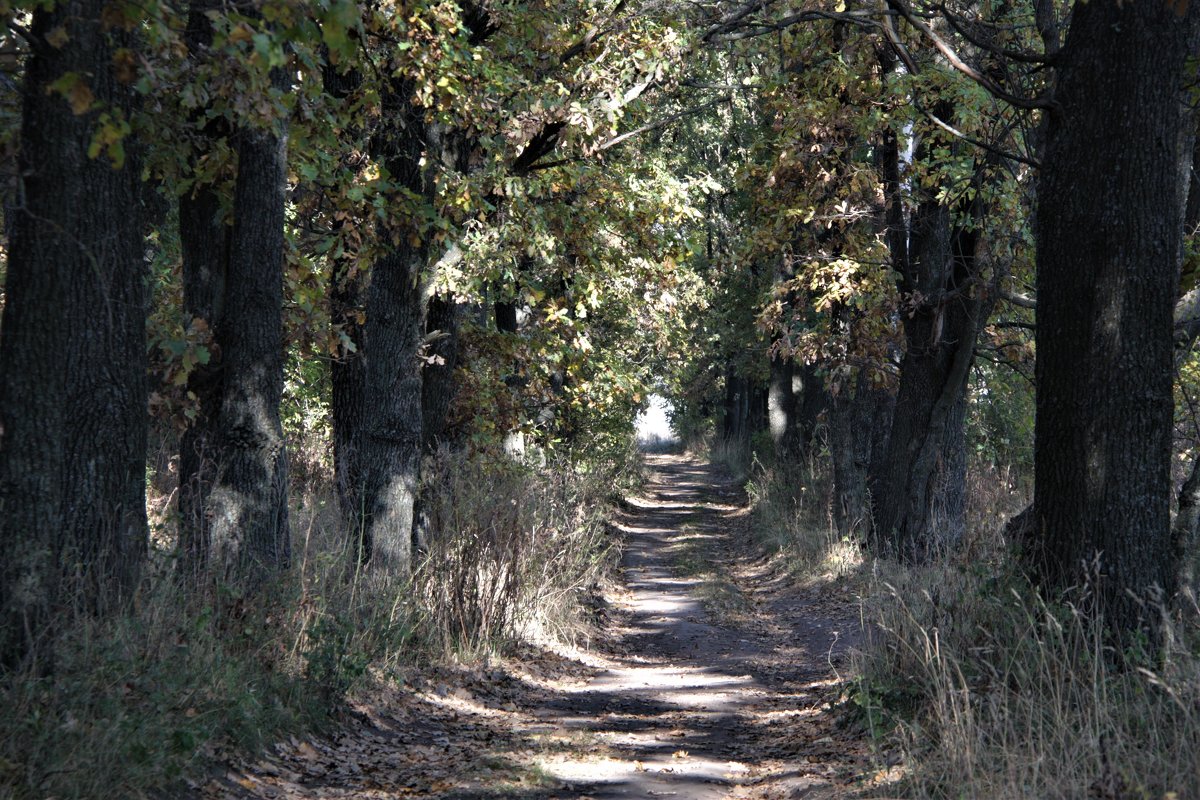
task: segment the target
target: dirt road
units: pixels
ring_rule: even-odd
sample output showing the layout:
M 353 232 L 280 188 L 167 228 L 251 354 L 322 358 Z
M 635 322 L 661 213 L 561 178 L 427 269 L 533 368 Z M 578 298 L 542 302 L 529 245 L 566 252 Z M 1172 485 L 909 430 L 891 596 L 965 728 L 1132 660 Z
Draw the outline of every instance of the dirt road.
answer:
M 834 705 L 842 692 L 848 650 L 862 637 L 856 606 L 836 583 L 795 590 L 779 566 L 754 555 L 745 541 L 747 520 L 742 493 L 710 466 L 683 456 L 648 456 L 651 477 L 642 494 L 627 501 L 614 524 L 624 538 L 623 584 L 609 600 L 603 637 L 588 648 L 555 653 L 531 647 L 521 658 L 424 677 L 407 691 L 361 701 L 340 730 L 327 738 L 285 743 L 264 760 L 232 770 L 203 787 L 205 797 L 388 798 L 666 798 L 833 798 L 849 796 L 847 787 L 867 769 L 866 745 L 836 724 Z

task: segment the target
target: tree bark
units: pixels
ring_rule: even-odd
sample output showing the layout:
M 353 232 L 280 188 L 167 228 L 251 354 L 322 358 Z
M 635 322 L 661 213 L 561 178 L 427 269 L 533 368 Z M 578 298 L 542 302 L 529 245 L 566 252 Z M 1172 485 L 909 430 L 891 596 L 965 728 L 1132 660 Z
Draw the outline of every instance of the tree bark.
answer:
M 234 221 L 231 242 L 225 319 L 217 332 L 225 369 L 220 425 L 223 441 L 214 501 L 214 544 L 219 544 L 225 564 L 237 563 L 238 574 L 253 581 L 289 565 L 290 557 L 287 494 L 287 456 L 279 410 L 283 386 L 283 242 L 286 135 L 275 131 L 243 130 L 238 136 L 238 180 L 233 203 Z
M 826 387 L 824 378 L 819 374 L 816 366 L 805 364 L 795 370 L 793 388 L 798 382 L 800 389 L 797 424 L 798 447 L 805 455 L 811 450 L 821 416 L 829 408 L 831 401 L 830 395 Z
M 880 456 L 878 452 L 886 447 L 887 425 L 879 425 L 880 410 L 890 409 L 889 395 L 886 389 L 873 386 L 860 372 L 853 388 L 844 385 L 834 396 L 829 408 L 830 447 L 833 467 L 833 518 L 840 535 L 863 539 L 871 528 L 870 483 L 871 467 Z M 890 424 L 890 415 L 884 420 Z
M 342 518 L 348 529 L 358 535 L 361 525 L 359 458 L 356 453 L 361 428 L 365 415 L 364 326 L 362 320 L 365 304 L 364 278 L 361 274 L 349 272 L 345 263 L 335 265 L 329 289 L 330 321 L 344 338 L 342 347 L 331 363 L 331 421 L 333 436 L 335 482 Z
M 906 560 L 919 563 L 961 539 L 965 522 L 965 392 L 977 334 L 991 307 L 977 281 L 978 233 L 951 226 L 949 209 L 931 200 L 922 203 L 913 216 L 912 263 L 903 266 L 903 288 L 916 305 L 904 319 L 906 349 L 900 365 L 900 380 L 887 451 L 874 498 L 875 545 Z
M 213 336 L 208 364 L 198 364 L 188 377 L 187 390 L 196 398 L 197 414 L 180 437 L 179 490 L 180 540 L 184 571 L 198 579 L 206 570 L 209 552 L 206 500 L 211 494 L 218 454 L 218 421 L 222 394 L 221 353 Z M 224 312 L 231 229 L 221 215 L 221 196 L 211 183 L 201 183 L 179 198 L 179 229 L 182 259 L 183 305 L 188 324 L 200 319 L 214 334 Z M 205 13 L 216 6 L 198 0 L 191 7 L 185 32 L 185 41 L 192 59 L 200 59 L 213 40 L 212 24 Z M 229 135 L 229 124 L 223 120 L 213 120 L 205 124 L 196 147 L 207 149 Z M 206 154 L 202 151 L 193 154 L 194 161 Z
M 1185 592 L 1193 592 L 1195 587 L 1196 542 L 1200 537 L 1200 456 L 1193 452 L 1193 461 L 1188 475 L 1178 493 L 1178 510 L 1171 529 L 1172 545 L 1177 565 L 1177 588 Z M 1184 208 L 1183 236 L 1193 236 L 1200 224 L 1200 177 L 1195 168 L 1200 162 L 1200 137 L 1197 132 L 1200 114 L 1185 104 L 1183 116 L 1185 133 L 1181 146 L 1181 159 L 1178 170 L 1183 191 L 1182 203 Z M 1200 288 L 1194 287 L 1177 300 L 1173 311 L 1174 325 L 1174 368 L 1176 375 L 1191 351 L 1200 332 Z M 1195 25 L 1192 31 L 1191 53 L 1196 54 L 1200 25 Z
M 205 320 L 214 334 L 215 346 L 209 364 L 195 372 L 189 386 L 199 397 L 199 414 L 182 441 L 180 480 L 181 537 L 187 571 L 196 576 L 213 576 L 252 588 L 290 563 L 287 493 L 287 457 L 279 410 L 283 386 L 283 301 L 284 185 L 286 174 L 286 128 L 279 122 L 269 130 L 242 124 L 229 133 L 238 158 L 230 227 L 219 218 L 220 199 L 214 186 L 202 185 L 181 200 L 180 222 L 185 280 L 185 307 L 192 316 Z M 195 54 L 211 42 L 211 24 L 204 15 L 209 6 L 198 2 L 189 20 L 189 42 Z M 282 71 L 272 76 L 277 88 L 284 88 Z
M 361 517 L 358 465 L 360 460 L 355 454 L 364 414 L 365 375 L 363 357 L 363 336 L 366 280 L 352 255 L 344 255 L 331 263 L 328 298 L 330 325 L 339 343 L 338 353 L 330 365 L 331 393 L 331 423 L 333 438 L 334 476 L 342 520 L 353 541 L 359 542 Z M 325 55 L 322 67 L 322 83 L 325 93 L 335 100 L 344 101 L 362 85 L 362 75 L 356 68 L 343 72 Z
M 354 505 L 361 510 L 360 532 L 362 557 L 381 570 L 404 575 L 411 567 L 415 516 L 423 440 L 422 381 L 419 351 L 426 323 L 425 270 L 430 253 L 424 236 L 396 225 L 382 226 L 378 233 L 389 250 L 373 264 L 366 299 L 366 321 L 363 332 L 363 418 L 354 452 L 359 494 Z M 412 88 L 401 81 L 385 98 L 386 127 L 375 137 L 374 146 L 393 180 L 418 197 L 426 198 L 430 195 L 422 159 L 428 153 L 433 159 L 431 129 L 420 110 L 410 102 Z
M 12 212 L 0 354 L 0 570 L 0 662 L 12 665 L 31 655 L 52 632 L 56 609 L 70 602 L 101 610 L 133 589 L 147 544 L 144 483 L 147 436 L 146 292 L 136 147 L 126 139 L 124 163 L 115 164 L 108 154 L 88 155 L 102 105 L 110 113 L 131 113 L 135 95 L 112 74 L 115 49 L 133 45 L 128 36 L 103 25 L 104 0 L 62 0 L 34 11 L 30 34 L 34 44 L 26 69 L 21 131 L 20 173 L 24 184 L 23 204 Z M 97 102 L 79 113 L 51 85 L 67 73 L 80 75 Z M 68 33 L 66 45 L 51 46 L 45 36 L 58 28 Z
M 726 387 L 722 435 L 727 442 L 746 442 L 749 438 L 749 381 L 738 373 L 736 365 L 731 362 L 727 365 L 726 376 Z
M 768 424 L 777 459 L 788 462 L 799 460 L 800 454 L 797 409 L 797 398 L 794 391 L 795 367 L 793 359 L 777 354 L 772 354 L 770 358 L 770 380 L 768 392 Z
M 360 538 L 362 558 L 381 571 L 403 574 L 411 569 L 416 529 L 418 494 L 424 437 L 423 380 L 420 350 L 424 337 L 430 292 L 433 247 L 427 233 L 416 228 L 415 222 L 382 224 L 376 232 L 387 251 L 373 263 L 366 298 L 366 320 L 363 332 L 363 399 L 361 425 L 355 435 L 350 470 L 357 481 L 353 505 L 362 514 L 355 535 Z M 374 156 L 381 160 L 387 173 L 409 195 L 432 205 L 434 171 L 440 167 L 462 169 L 466 145 L 461 136 L 425 119 L 425 111 L 412 103 L 415 87 L 406 80 L 395 79 L 383 92 L 383 124 L 371 143 Z M 486 3 L 459 2 L 471 44 L 482 44 L 496 29 Z
M 453 296 L 435 296 L 429 302 L 426 325 L 426 334 L 431 338 L 422 371 L 423 450 L 427 453 L 433 453 L 445 439 L 447 421 L 455 393 L 454 375 L 458 361 L 458 339 L 461 317 L 459 305 Z
M 1169 512 L 1172 405 L 1172 324 L 1183 209 L 1178 188 L 1180 93 L 1186 82 L 1189 30 L 1198 14 L 1196 4 L 1124 3 L 1076 2 L 1048 121 L 1036 219 L 1038 320 L 1037 334 L 1034 531 L 1024 555 L 1033 576 L 1051 596 L 1087 586 L 1093 610 L 1101 615 L 1118 644 L 1127 644 L 1138 629 L 1157 640 L 1159 611 L 1144 604 L 1172 594 L 1176 585 Z

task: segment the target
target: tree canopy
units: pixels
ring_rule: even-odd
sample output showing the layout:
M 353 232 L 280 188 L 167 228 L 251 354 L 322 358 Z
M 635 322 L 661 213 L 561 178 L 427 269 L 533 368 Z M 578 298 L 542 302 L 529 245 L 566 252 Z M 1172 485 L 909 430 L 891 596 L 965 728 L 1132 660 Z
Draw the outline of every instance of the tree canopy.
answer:
M 0 545 L 11 554 L 0 582 L 5 654 L 30 654 L 67 581 L 82 580 L 101 608 L 130 587 L 146 545 L 145 469 L 148 436 L 177 452 L 179 542 L 188 574 L 253 588 L 290 564 L 289 492 L 299 450 L 336 478 L 345 533 L 368 568 L 405 574 L 422 542 L 422 460 L 441 449 L 499 452 L 592 465 L 620 453 L 652 392 L 670 399 L 679 432 L 753 444 L 786 464 L 827 453 L 832 468 L 831 516 L 843 533 L 879 553 L 918 563 L 964 539 L 968 463 L 1005 463 L 1036 474 L 1035 504 L 1011 533 L 1022 562 L 1048 592 L 1099 582 L 1097 609 L 1119 635 L 1158 630 L 1144 604 L 1176 594 L 1178 553 L 1191 553 L 1195 523 L 1171 523 L 1174 396 L 1194 384 L 1185 300 L 1199 200 L 1191 188 L 1197 12 L 1187 4 L 1020 2 L 587 2 L 275 0 L 21 0 L 2 4 L 5 290 L 0 359 Z

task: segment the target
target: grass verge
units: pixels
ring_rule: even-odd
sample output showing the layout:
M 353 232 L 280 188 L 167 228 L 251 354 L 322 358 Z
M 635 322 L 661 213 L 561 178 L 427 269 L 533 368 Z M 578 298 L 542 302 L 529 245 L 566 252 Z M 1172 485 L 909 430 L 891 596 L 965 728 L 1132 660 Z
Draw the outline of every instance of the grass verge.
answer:
M 916 570 L 892 570 L 869 607 L 882 634 L 862 657 L 855 698 L 874 727 L 907 754 L 906 796 L 917 798 L 1067 798 L 1160 799 L 1200 797 L 1200 657 L 1180 647 L 1162 660 L 1143 658 L 1139 667 L 1118 667 L 1103 645 L 1099 628 L 1072 606 L 1046 604 L 1031 586 L 999 565 L 946 561 Z M 1176 636 L 1176 641 L 1196 640 L 1195 630 Z
M 176 578 L 170 517 L 163 518 L 142 583 L 124 612 L 101 619 L 84 615 L 63 620 L 53 643 L 53 673 L 7 672 L 0 679 L 0 798 L 179 796 L 190 780 L 229 750 L 252 751 L 293 731 L 327 725 L 347 694 L 371 683 L 385 682 L 414 664 L 476 657 L 525 637 L 571 637 L 585 627 L 588 595 L 613 562 L 614 554 L 600 511 L 623 476 L 583 472 L 561 464 L 531 468 L 501 456 L 441 456 L 429 466 L 425 506 L 429 519 L 427 547 L 411 577 L 381 577 L 357 564 L 327 488 L 309 481 L 294 510 L 295 566 L 254 596 L 243 596 L 225 587 L 187 588 Z
M 937 798 L 1167 800 L 1200 797 L 1200 635 L 1194 613 L 1176 615 L 1170 651 L 1160 657 L 1132 654 L 1121 660 L 1106 650 L 1099 627 L 1074 605 L 1046 602 L 1013 567 L 1001 522 L 1021 506 L 1024 493 L 994 471 L 977 469 L 969 480 L 968 537 L 959 550 L 917 569 L 876 561 L 865 610 L 879 632 L 862 654 L 852 698 L 872 732 L 904 755 L 905 773 L 898 788 L 904 797 Z

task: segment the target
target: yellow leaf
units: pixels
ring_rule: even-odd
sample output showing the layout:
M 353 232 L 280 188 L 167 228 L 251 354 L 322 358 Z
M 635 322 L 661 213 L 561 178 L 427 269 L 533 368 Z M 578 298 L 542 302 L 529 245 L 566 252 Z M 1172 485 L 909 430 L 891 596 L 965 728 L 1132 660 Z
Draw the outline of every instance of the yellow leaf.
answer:
M 49 31 L 45 36 L 45 40 L 49 45 L 55 49 L 60 49 L 68 42 L 70 38 L 64 26 L 57 26 Z
M 82 80 L 73 84 L 66 92 L 66 98 L 71 107 L 72 111 L 75 115 L 80 115 L 85 113 L 91 109 L 95 99 L 93 93 L 87 85 Z
M 237 43 L 250 40 L 253 36 L 253 32 L 248 26 L 243 23 L 232 29 L 229 34 L 228 38 L 230 42 Z

